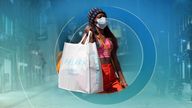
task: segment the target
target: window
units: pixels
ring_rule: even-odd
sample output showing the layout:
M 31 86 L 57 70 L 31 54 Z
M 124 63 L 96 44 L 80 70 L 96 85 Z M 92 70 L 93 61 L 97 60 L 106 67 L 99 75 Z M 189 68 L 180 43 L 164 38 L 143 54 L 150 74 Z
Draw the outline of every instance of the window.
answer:
M 8 17 L 4 15 L 0 15 L 0 40 L 4 40 L 8 38 L 8 37 L 13 35 L 13 21 Z

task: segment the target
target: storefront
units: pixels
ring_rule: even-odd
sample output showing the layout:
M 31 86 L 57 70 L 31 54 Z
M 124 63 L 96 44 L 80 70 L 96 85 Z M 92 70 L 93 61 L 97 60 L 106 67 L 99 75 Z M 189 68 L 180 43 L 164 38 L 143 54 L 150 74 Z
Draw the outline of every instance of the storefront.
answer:
M 0 65 L 0 93 L 7 92 L 11 90 L 12 88 L 12 71 L 13 67 L 12 69 L 13 63 L 13 57 L 9 50 L 8 50 L 1 48 L 0 49 L 1 49 L 0 52 L 0 62 L 1 60 Z

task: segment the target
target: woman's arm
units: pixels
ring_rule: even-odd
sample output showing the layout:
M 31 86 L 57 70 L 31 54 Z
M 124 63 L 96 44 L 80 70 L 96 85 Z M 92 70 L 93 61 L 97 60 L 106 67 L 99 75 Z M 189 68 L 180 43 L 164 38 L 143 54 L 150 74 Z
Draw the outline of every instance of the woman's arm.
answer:
M 112 54 L 112 59 L 114 63 L 115 67 L 117 71 L 118 77 L 119 75 L 120 82 L 124 88 L 125 87 L 128 86 L 125 79 L 123 74 L 122 71 L 119 61 L 116 54 L 116 51 L 113 51 Z

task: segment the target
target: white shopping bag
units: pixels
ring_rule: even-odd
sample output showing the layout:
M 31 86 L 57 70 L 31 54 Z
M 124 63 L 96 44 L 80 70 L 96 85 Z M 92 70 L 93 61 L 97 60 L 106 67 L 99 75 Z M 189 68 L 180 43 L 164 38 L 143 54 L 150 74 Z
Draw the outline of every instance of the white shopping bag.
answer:
M 89 31 L 88 36 L 85 42 L 85 44 L 81 44 L 81 43 L 85 37 L 85 35 L 82 39 L 78 44 L 70 43 L 64 43 L 64 47 L 62 56 L 61 60 L 61 64 L 59 72 L 58 87 L 64 89 L 71 91 L 73 91 L 85 93 L 95 93 L 103 91 L 103 80 L 101 68 L 100 63 L 98 56 L 97 48 L 96 47 L 96 43 L 89 43 L 90 35 L 91 35 L 91 31 Z

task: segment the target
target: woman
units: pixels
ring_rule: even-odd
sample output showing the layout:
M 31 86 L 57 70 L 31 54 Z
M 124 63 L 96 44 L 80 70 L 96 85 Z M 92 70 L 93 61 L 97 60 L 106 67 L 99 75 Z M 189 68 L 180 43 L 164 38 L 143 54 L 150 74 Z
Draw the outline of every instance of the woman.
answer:
M 104 91 L 101 93 L 112 93 L 118 91 L 120 91 L 127 86 L 128 86 L 123 75 L 118 59 L 116 54 L 118 47 L 117 39 L 115 37 L 108 27 L 107 25 L 106 14 L 102 9 L 96 8 L 94 8 L 90 10 L 88 14 L 89 23 L 87 27 L 85 28 L 85 32 L 83 35 L 86 33 L 89 33 L 87 32 L 92 31 L 92 35 L 90 37 L 90 42 L 95 42 L 97 43 L 97 47 L 102 69 L 103 77 Z M 82 42 L 83 45 L 85 41 L 87 37 L 86 36 Z M 117 70 L 117 73 L 115 73 L 115 70 Z

